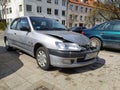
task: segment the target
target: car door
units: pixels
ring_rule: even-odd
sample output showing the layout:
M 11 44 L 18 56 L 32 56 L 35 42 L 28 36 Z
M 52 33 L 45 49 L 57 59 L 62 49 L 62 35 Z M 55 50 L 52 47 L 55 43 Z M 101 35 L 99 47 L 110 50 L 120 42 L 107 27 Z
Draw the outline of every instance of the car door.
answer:
M 111 34 L 111 38 L 112 44 L 111 42 L 111 47 L 116 48 L 120 48 L 120 21 L 115 21 L 112 26 L 112 28 L 111 32 L 112 30 Z
M 8 28 L 10 29 L 7 31 L 7 38 L 10 44 L 10 45 L 14 47 L 15 46 L 16 48 L 17 44 L 17 39 L 16 32 L 18 32 L 17 27 L 16 29 L 17 25 L 18 21 L 19 23 L 20 18 L 15 19 L 13 22 L 12 22 Z
M 30 26 L 27 18 L 25 17 L 21 18 L 22 19 L 18 22 L 17 26 L 17 29 L 20 31 L 16 33 L 17 36 L 17 38 L 18 36 L 17 41 L 20 43 L 18 44 L 20 48 L 28 52 L 31 52 L 32 51 L 31 47 L 32 48 L 33 43 L 31 43 L 32 39 L 31 38 L 31 32 L 30 32 L 27 30 L 23 30 L 23 28 L 29 29 L 30 31 Z

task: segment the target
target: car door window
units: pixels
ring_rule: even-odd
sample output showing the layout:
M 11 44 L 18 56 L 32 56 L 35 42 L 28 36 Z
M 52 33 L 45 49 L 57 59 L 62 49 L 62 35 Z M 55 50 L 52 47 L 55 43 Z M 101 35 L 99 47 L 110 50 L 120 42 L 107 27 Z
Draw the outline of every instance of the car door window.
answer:
M 115 22 L 115 24 L 113 26 L 112 30 L 119 30 L 120 32 L 120 22 Z
M 19 19 L 15 19 L 11 24 L 10 29 L 15 30 L 17 30 L 17 23 L 21 20 Z
M 102 28 L 104 30 L 110 30 L 111 28 L 111 24 L 110 23 L 106 23 Z
M 27 19 L 28 18 L 20 18 L 22 19 L 18 22 L 17 26 L 17 30 L 21 30 L 24 26 L 25 27 L 29 29 L 30 27 L 29 23 Z
M 112 30 L 113 24 L 109 22 L 105 22 L 107 23 L 104 23 L 100 25 L 96 28 L 94 29 L 97 30 Z

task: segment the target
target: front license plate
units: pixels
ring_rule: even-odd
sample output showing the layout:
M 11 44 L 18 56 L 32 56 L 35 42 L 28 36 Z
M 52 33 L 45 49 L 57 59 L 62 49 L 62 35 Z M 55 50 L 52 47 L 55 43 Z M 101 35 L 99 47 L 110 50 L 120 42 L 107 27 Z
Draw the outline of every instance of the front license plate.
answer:
M 99 54 L 96 52 L 94 53 L 90 53 L 86 55 L 85 60 L 94 58 Z

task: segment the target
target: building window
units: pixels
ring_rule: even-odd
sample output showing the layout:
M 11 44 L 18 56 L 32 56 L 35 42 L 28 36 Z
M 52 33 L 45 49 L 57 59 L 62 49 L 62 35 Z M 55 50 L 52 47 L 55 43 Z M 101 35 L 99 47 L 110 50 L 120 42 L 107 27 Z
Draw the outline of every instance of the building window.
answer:
M 37 13 L 41 13 L 42 12 L 42 8 L 39 6 L 37 6 Z
M 47 3 L 51 3 L 51 0 L 47 0 Z
M 69 8 L 71 10 L 73 10 L 73 5 L 70 5 Z
M 58 15 L 58 9 L 55 9 L 54 14 L 57 15 Z
M 26 5 L 26 11 L 32 11 L 32 5 Z
M 90 8 L 89 10 L 90 14 L 92 10 Z
M 71 16 L 70 14 L 69 19 L 72 20 L 72 15 Z
M 12 13 L 12 8 L 9 8 L 9 12 Z
M 75 24 L 75 27 L 77 27 L 77 24 Z
M 51 14 L 51 8 L 47 8 L 47 14 Z
M 78 19 L 78 15 L 74 15 L 76 16 L 74 18 L 76 22 Z
M 7 7 L 6 9 L 6 13 L 9 14 L 9 11 Z
M 65 20 L 62 20 L 62 24 L 65 25 Z
M 58 5 L 58 0 L 55 0 L 54 3 Z
M 19 5 L 19 12 L 23 11 L 22 10 L 22 5 Z
M 62 0 L 62 6 L 66 6 L 66 0 Z
M 87 21 L 87 16 L 86 17 L 85 15 L 84 20 Z
M 62 16 L 65 16 L 65 10 L 62 11 Z
M 72 27 L 72 23 L 69 23 L 69 27 Z
M 85 13 L 87 13 L 88 9 L 89 8 L 85 8 Z
M 83 16 L 80 16 L 80 20 L 82 21 L 83 20 Z
M 75 10 L 78 11 L 78 6 L 77 7 L 76 5 Z
M 80 12 L 83 12 L 83 7 L 81 7 L 80 10 Z

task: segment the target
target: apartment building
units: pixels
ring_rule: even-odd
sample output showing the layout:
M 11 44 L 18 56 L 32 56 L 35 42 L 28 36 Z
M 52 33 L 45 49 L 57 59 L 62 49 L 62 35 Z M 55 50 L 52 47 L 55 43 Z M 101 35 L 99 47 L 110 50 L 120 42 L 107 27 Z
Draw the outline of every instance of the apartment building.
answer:
M 67 11 L 68 11 L 67 14 L 67 23 L 66 21 L 67 27 L 82 26 L 84 26 L 88 28 L 92 27 L 92 24 L 87 22 L 91 19 L 90 18 L 89 16 L 93 6 L 93 3 L 96 1 L 94 0 L 69 0 Z M 102 21 L 101 19 L 101 21 L 96 23 L 97 24 L 101 23 Z
M 4 0 L 6 1 L 6 5 L 4 17 L 5 18 L 7 19 L 7 22 L 11 22 L 14 18 L 24 16 L 31 16 L 29 15 L 38 16 L 51 18 L 57 20 L 61 23 L 67 26 L 67 27 L 82 26 L 91 27 L 93 26 L 89 23 L 88 22 L 90 18 L 89 19 L 89 15 L 92 9 L 93 4 L 95 0 Z M 103 21 L 101 18 L 101 21 L 96 23 L 97 24 L 101 23 Z
M 61 23 L 65 25 L 66 21 L 66 10 L 67 0 L 7 0 L 6 9 L 6 15 L 3 17 L 6 17 L 8 22 L 9 22 L 15 18 L 17 17 L 26 16 L 31 16 L 29 15 L 38 16 L 51 18 L 57 20 Z

